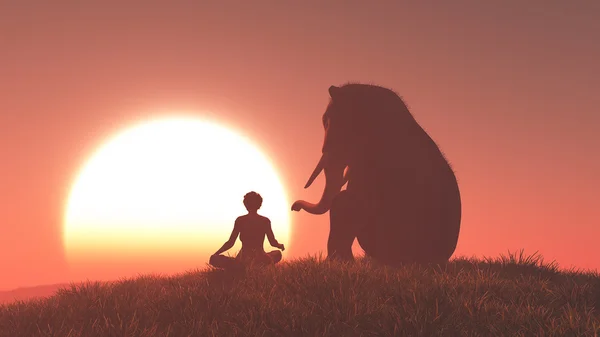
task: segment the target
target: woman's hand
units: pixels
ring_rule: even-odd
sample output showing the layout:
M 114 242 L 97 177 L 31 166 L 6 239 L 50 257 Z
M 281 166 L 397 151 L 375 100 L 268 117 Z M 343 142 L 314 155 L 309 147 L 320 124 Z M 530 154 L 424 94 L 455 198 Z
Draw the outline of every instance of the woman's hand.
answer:
M 283 251 L 285 251 L 285 246 L 282 244 L 280 244 L 278 248 L 282 250 Z

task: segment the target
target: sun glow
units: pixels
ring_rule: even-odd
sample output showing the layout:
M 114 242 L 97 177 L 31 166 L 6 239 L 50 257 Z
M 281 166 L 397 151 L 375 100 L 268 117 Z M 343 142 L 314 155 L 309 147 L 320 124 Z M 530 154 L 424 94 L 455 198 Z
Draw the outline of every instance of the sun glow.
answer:
M 136 126 L 116 136 L 95 153 L 78 176 L 68 199 L 64 224 L 64 245 L 67 257 L 72 264 L 95 260 L 162 258 L 187 256 L 196 261 L 206 259 L 228 239 L 236 217 L 246 213 L 242 200 L 245 193 L 254 190 L 263 196 L 263 205 L 259 213 L 270 218 L 276 238 L 287 246 L 290 229 L 289 207 L 282 183 L 270 160 L 248 138 L 212 122 L 184 118 L 151 121 Z M 234 253 L 241 247 L 239 241 L 229 252 Z M 265 249 L 269 245 L 265 239 Z

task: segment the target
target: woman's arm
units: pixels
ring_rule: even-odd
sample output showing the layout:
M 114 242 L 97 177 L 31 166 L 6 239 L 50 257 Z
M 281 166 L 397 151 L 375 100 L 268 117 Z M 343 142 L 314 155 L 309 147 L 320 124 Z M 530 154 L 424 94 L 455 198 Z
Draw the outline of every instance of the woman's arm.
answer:
M 266 233 L 267 237 L 269 242 L 271 246 L 283 250 L 281 251 L 285 250 L 285 249 L 284 245 L 279 243 L 275 238 L 273 233 L 270 220 L 269 219 Z
M 212 255 L 218 255 L 228 250 L 233 247 L 237 239 L 240 232 L 237 220 L 236 221 L 234 225 L 234 228 L 227 242 L 225 242 L 221 248 L 215 253 Z

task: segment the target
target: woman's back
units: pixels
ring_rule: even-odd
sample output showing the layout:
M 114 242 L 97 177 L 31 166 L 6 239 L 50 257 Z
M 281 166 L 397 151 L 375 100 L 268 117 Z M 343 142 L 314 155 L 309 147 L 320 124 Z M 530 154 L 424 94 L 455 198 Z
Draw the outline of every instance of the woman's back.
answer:
M 240 239 L 242 243 L 242 248 L 240 253 L 244 251 L 251 252 L 264 252 L 263 244 L 264 240 L 270 229 L 270 220 L 263 216 L 256 214 L 247 214 L 237 218 L 235 224 L 238 228 L 240 233 Z

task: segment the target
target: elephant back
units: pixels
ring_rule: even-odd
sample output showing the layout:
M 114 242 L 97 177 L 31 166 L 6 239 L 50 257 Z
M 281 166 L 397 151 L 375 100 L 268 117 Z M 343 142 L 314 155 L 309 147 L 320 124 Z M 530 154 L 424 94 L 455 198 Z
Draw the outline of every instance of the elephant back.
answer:
M 389 264 L 411 261 L 435 261 L 447 259 L 453 254 L 458 238 L 461 214 L 460 195 L 455 175 L 436 143 L 416 121 L 401 98 L 391 90 L 376 86 L 349 84 L 345 88 L 351 101 L 348 105 L 349 116 L 355 137 L 351 146 L 355 149 L 349 163 L 350 170 L 348 190 L 362 196 L 370 206 L 365 212 L 372 212 L 369 223 L 358 236 L 358 241 L 366 253 Z

